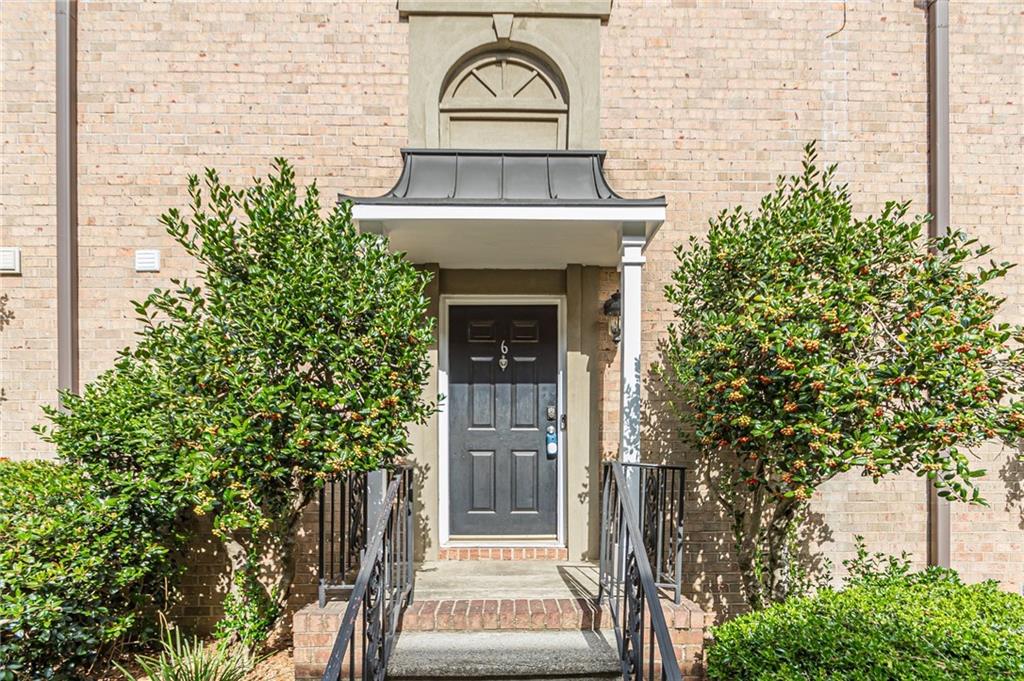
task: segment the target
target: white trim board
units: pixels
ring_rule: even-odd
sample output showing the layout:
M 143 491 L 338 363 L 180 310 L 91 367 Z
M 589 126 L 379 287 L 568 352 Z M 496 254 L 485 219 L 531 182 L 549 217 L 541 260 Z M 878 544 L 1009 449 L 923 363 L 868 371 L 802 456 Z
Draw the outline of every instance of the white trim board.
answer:
M 557 468 L 557 539 L 554 543 L 550 540 L 530 541 L 511 536 L 504 542 L 469 542 L 450 538 L 449 460 L 449 426 L 447 397 L 449 384 L 448 373 L 449 362 L 448 327 L 449 307 L 453 305 L 555 305 L 558 322 L 558 371 L 557 386 L 558 424 L 565 413 L 565 398 L 567 393 L 566 370 L 567 339 L 566 334 L 566 297 L 562 295 L 451 295 L 441 294 L 439 302 L 438 371 L 438 390 L 442 397 L 438 412 L 438 504 L 439 542 L 441 548 L 454 548 L 472 546 L 548 546 L 565 547 L 566 505 L 565 489 L 566 485 L 567 431 L 557 428 L 559 449 Z
M 453 205 L 357 204 L 352 207 L 353 218 L 360 221 L 423 220 L 520 221 L 526 220 L 630 222 L 649 223 L 649 230 L 666 220 L 666 208 L 662 206 L 549 206 L 527 205 Z

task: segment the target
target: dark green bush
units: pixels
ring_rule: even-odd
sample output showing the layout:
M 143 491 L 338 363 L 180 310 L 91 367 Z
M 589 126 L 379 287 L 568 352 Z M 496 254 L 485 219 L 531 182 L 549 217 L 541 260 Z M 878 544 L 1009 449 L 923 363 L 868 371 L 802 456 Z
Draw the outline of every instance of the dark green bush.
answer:
M 78 468 L 47 462 L 0 462 L 0 680 L 81 678 L 83 670 L 111 643 L 133 629 L 148 606 L 156 605 L 163 592 L 161 578 L 171 566 L 165 535 L 152 530 L 138 513 L 138 501 L 129 495 L 107 493 Z
M 1024 597 L 999 590 L 995 581 L 965 586 L 953 571 L 933 570 L 887 579 L 879 577 L 857 582 L 843 591 L 825 590 L 813 597 L 796 598 L 732 620 L 714 630 L 715 641 L 708 653 L 708 671 L 710 679 L 734 681 L 851 680 L 993 681 L 999 679 L 1024 679 Z

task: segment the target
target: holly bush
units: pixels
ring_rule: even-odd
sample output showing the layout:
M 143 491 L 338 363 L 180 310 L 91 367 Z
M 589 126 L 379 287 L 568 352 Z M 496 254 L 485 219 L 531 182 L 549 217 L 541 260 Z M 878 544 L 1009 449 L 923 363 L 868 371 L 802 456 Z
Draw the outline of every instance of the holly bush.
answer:
M 210 518 L 232 564 L 226 608 L 230 616 L 218 631 L 253 645 L 265 635 L 288 597 L 294 571 L 294 535 L 303 510 L 325 478 L 344 470 L 368 470 L 386 466 L 409 451 L 407 425 L 425 419 L 433 407 L 422 399 L 432 328 L 423 291 L 428 279 L 378 236 L 356 232 L 348 204 L 338 205 L 323 217 L 315 182 L 300 196 L 291 165 L 279 158 L 271 175 L 240 191 L 223 184 L 214 170 L 189 179 L 190 214 L 173 209 L 161 218 L 168 232 L 196 262 L 195 281 L 173 280 L 172 288 L 156 290 L 135 307 L 141 323 L 139 343 L 81 397 L 66 396 L 66 412 L 49 411 L 55 427 L 43 434 L 57 444 L 61 455 L 131 486 Z M 100 402 L 127 401 L 127 420 L 114 422 Z
M 835 166 L 819 170 L 814 145 L 808 145 L 801 175 L 779 179 L 777 189 L 762 199 L 757 210 L 729 209 L 711 220 L 708 235 L 677 249 L 678 267 L 665 291 L 676 315 L 663 349 L 663 371 L 718 500 L 731 517 L 746 597 L 754 608 L 788 596 L 792 566 L 789 534 L 814 490 L 835 475 L 854 470 L 875 480 L 903 470 L 928 478 L 946 498 L 983 503 L 975 480 L 985 473 L 972 462 L 971 450 L 996 437 L 1015 443 L 1023 433 L 1021 327 L 995 321 L 1002 300 L 986 288 L 1005 276 L 1011 264 L 980 261 L 990 251 L 957 230 L 940 239 L 926 239 L 927 216 L 908 218 L 909 203 L 888 202 L 877 216 L 854 217 L 848 186 L 835 183 Z
M 81 679 L 85 670 L 113 643 L 136 627 L 145 609 L 164 606 L 162 578 L 174 574 L 172 529 L 139 512 L 138 500 L 132 495 L 113 490 L 74 466 L 39 461 L 21 462 L 0 461 L 0 679 Z
M 782 681 L 830 679 L 836 681 L 900 681 L 908 678 L 923 681 L 985 681 L 1024 678 L 1024 597 L 999 590 L 995 581 L 965 586 L 954 572 L 933 567 L 925 572 L 889 577 L 882 575 L 852 584 L 843 591 L 826 589 L 811 597 L 793 598 L 760 611 L 740 616 L 713 630 L 714 642 L 708 650 L 707 667 L 709 679 L 735 681 Z

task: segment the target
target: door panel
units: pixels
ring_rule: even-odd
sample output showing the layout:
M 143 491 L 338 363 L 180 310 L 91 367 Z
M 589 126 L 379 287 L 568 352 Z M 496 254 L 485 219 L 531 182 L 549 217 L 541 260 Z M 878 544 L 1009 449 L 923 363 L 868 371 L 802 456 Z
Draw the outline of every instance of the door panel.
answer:
M 538 408 L 538 393 L 536 381 L 536 357 L 515 357 L 512 363 L 513 378 L 512 389 L 513 398 L 512 403 L 513 414 L 512 423 L 512 428 L 537 428 Z
M 469 423 L 471 428 L 495 428 L 495 390 L 492 366 L 495 358 L 489 357 L 470 357 L 471 367 L 471 372 L 469 388 L 471 394 Z
M 537 512 L 539 470 L 537 452 L 517 450 L 512 452 L 513 470 L 512 485 L 512 504 L 511 511 L 516 512 Z
M 472 499 L 471 512 L 495 512 L 495 457 L 493 451 L 470 451 L 472 464 Z
M 448 392 L 450 521 L 451 535 L 555 535 L 557 531 L 557 478 L 558 456 L 546 453 L 546 428 L 550 425 L 557 429 L 558 329 L 556 305 L 519 305 L 503 306 L 461 305 L 449 307 L 449 388 Z

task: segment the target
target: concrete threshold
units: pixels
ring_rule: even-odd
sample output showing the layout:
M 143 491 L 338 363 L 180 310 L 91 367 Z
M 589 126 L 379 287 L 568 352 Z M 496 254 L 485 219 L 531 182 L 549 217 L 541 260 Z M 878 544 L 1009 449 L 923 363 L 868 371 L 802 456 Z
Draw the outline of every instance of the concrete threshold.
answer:
M 565 599 L 596 598 L 598 590 L 599 569 L 595 563 L 562 561 L 440 561 L 423 563 L 417 571 L 415 580 L 416 600 L 537 599 Z

